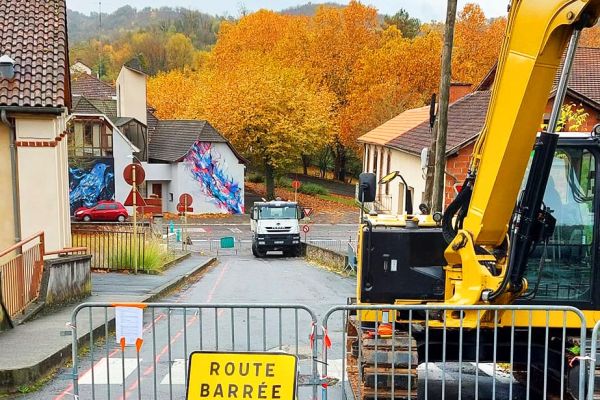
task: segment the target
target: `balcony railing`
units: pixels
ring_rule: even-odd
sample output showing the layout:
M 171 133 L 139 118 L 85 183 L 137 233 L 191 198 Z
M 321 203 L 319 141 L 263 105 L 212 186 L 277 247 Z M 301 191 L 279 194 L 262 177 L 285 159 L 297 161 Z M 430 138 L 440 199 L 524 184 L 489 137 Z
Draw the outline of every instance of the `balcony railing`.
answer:
M 36 300 L 39 295 L 43 271 L 44 241 L 44 233 L 40 232 L 14 245 L 0 253 L 0 266 L 0 287 L 1 299 L 8 313 L 11 318 L 24 311 L 26 307 Z
M 375 200 L 374 205 L 376 211 L 379 212 L 391 212 L 392 208 L 392 196 L 378 193 Z

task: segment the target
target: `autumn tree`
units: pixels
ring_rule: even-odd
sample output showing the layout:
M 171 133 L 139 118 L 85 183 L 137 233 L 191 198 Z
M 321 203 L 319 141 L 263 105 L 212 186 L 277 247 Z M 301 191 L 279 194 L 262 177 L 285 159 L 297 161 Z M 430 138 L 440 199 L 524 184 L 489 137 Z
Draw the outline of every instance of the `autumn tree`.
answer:
M 194 58 L 195 49 L 190 38 L 180 33 L 175 33 L 169 37 L 166 43 L 166 65 L 168 70 L 179 69 L 183 69 L 184 67 L 192 65 Z
M 303 151 L 310 151 L 324 145 L 329 139 L 332 129 L 330 112 L 332 96 L 311 84 L 302 71 L 297 68 L 286 66 L 267 56 L 255 52 L 248 54 L 236 64 L 235 68 L 221 68 L 216 59 L 210 71 L 204 75 L 205 91 L 197 93 L 199 97 L 194 104 L 204 104 L 202 113 L 239 149 L 256 163 L 264 168 L 267 195 L 271 200 L 274 196 L 274 176 L 277 171 L 285 171 L 299 158 Z
M 410 38 L 416 37 L 419 33 L 421 28 L 421 24 L 418 18 L 411 17 L 406 10 L 402 9 L 392 16 L 384 15 L 384 23 L 387 27 L 394 26 L 401 32 L 403 37 Z
M 580 43 L 580 46 L 588 47 L 592 47 L 599 48 L 600 46 L 600 23 L 589 29 L 586 29 L 583 31 Z
M 479 5 L 469 2 L 459 13 L 455 30 L 454 52 L 452 68 L 454 80 L 467 83 L 476 84 L 480 82 L 497 60 L 506 28 L 506 18 L 499 18 L 489 21 L 485 16 Z

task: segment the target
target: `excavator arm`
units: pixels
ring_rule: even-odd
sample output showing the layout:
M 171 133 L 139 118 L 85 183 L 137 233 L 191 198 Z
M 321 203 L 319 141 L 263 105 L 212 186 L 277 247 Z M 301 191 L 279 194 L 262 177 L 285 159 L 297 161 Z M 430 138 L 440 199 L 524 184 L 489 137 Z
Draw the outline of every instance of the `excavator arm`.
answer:
M 513 0 L 510 9 L 506 36 L 500 54 L 492 96 L 483 130 L 475 147 L 466 186 L 468 191 L 456 198 L 463 203 L 448 209 L 463 210 L 457 213 L 460 223 L 445 253 L 448 264 L 446 268 L 446 303 L 458 305 L 482 304 L 486 302 L 509 303 L 526 290 L 526 284 L 514 284 L 522 279 L 519 268 L 511 270 L 511 248 L 520 237 L 510 237 L 509 223 L 513 217 L 516 202 L 545 107 L 558 69 L 567 48 L 567 54 L 563 75 L 556 96 L 552 119 L 548 131 L 552 132 L 563 100 L 569 71 L 580 31 L 596 22 L 600 14 L 600 0 Z M 536 171 L 533 163 L 531 173 L 537 181 L 537 193 L 544 190 L 549 171 Z M 538 207 L 542 200 L 538 195 L 524 208 Z M 530 217 L 539 211 L 529 209 Z M 552 143 L 549 147 L 553 154 Z

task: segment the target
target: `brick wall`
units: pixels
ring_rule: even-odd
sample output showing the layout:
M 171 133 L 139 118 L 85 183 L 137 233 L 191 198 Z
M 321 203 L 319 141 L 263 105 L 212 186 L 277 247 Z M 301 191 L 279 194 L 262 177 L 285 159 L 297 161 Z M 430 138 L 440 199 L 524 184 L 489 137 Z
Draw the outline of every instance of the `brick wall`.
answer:
M 459 150 L 459 153 L 447 159 L 446 168 L 447 173 L 446 177 L 446 181 L 444 205 L 446 207 L 452 202 L 455 197 L 456 193 L 454 189 L 454 184 L 457 183 L 462 184 L 466 176 L 474 145 L 473 143 Z M 458 181 L 455 181 L 450 175 L 456 177 Z
M 568 96 L 567 96 L 565 100 L 565 104 L 575 104 L 577 109 L 582 108 L 589 114 L 586 121 L 583 126 L 576 130 L 582 132 L 591 132 L 592 128 L 597 124 L 600 123 L 600 112 L 591 108 L 588 106 L 583 104 L 579 101 Z M 545 117 L 549 117 L 552 109 L 553 101 L 549 101 L 546 107 L 545 112 Z M 565 131 L 569 131 L 566 128 Z

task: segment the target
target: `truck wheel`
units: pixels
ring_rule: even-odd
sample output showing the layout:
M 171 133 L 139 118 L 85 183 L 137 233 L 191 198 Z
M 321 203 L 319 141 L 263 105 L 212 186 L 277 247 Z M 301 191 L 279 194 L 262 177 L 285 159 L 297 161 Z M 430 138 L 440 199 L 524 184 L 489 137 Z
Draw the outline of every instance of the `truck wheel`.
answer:
M 260 251 L 259 250 L 257 246 L 253 244 L 252 247 L 252 252 L 255 257 L 260 258 L 264 257 L 265 255 L 265 253 Z

